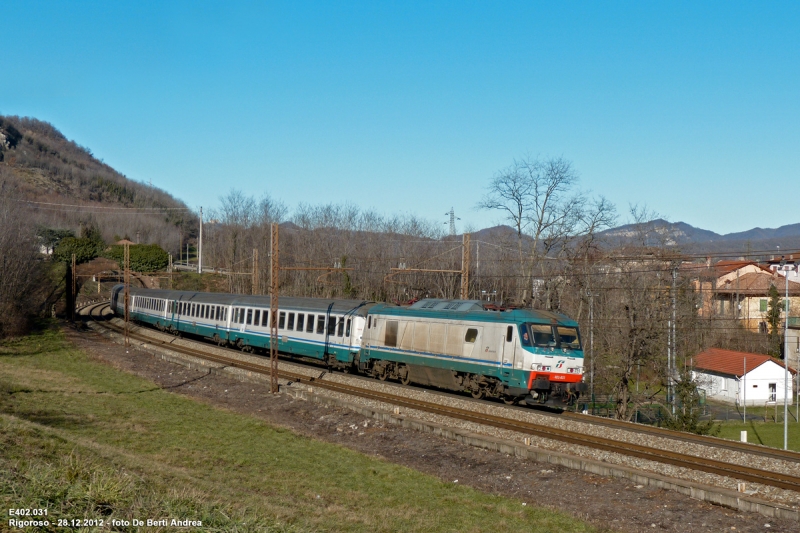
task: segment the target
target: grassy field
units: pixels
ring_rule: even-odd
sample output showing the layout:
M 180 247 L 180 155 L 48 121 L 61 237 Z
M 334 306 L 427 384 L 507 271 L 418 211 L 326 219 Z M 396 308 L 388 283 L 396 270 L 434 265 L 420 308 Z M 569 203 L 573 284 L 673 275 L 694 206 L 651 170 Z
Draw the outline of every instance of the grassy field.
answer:
M 747 438 L 748 442 L 783 449 L 784 439 L 784 425 L 781 419 L 780 423 L 770 422 L 753 421 L 748 419 L 747 423 L 730 421 L 722 423 L 718 437 L 734 440 L 740 440 L 741 431 L 747 430 L 748 434 Z M 790 417 L 788 427 L 788 450 L 800 451 L 800 425 Z
M 202 531 L 236 531 L 479 532 L 490 531 L 583 532 L 595 529 L 566 515 L 527 506 L 517 500 L 488 495 L 339 447 L 294 435 L 250 417 L 231 413 L 161 390 L 152 383 L 115 370 L 70 347 L 59 331 L 48 329 L 28 337 L 0 344 L 0 505 L 4 508 L 46 508 L 51 524 L 62 518 L 102 519 L 107 530 L 112 519 L 202 519 Z M 168 526 L 147 531 L 175 530 Z M 137 530 L 132 525 L 114 530 Z

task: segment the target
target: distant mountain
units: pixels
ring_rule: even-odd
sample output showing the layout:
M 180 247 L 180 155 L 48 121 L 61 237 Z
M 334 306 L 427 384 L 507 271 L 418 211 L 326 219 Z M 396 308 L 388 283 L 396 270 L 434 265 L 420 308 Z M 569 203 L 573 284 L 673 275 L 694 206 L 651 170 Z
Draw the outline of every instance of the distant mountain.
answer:
M 672 223 L 659 218 L 644 224 L 631 224 L 609 229 L 599 234 L 615 246 L 633 240 L 643 241 L 648 245 L 657 245 L 676 246 L 688 252 L 699 253 L 714 253 L 729 252 L 733 255 L 762 252 L 768 255 L 781 254 L 780 250 L 800 250 L 800 224 L 787 225 L 774 229 L 755 228 L 747 231 L 721 235 L 712 231 L 700 229 L 682 222 Z
M 750 254 L 758 254 L 766 257 L 780 254 L 784 251 L 800 250 L 800 224 L 787 225 L 774 229 L 755 228 L 751 230 L 721 235 L 712 231 L 701 229 L 682 222 L 671 223 L 661 218 L 641 224 L 627 224 L 600 232 L 597 236 L 610 246 L 640 245 L 653 246 L 674 246 L 688 253 L 711 253 L 735 256 Z M 493 242 L 516 243 L 516 230 L 506 225 L 500 225 L 471 233 L 472 239 Z M 530 244 L 530 237 L 523 236 L 524 241 Z

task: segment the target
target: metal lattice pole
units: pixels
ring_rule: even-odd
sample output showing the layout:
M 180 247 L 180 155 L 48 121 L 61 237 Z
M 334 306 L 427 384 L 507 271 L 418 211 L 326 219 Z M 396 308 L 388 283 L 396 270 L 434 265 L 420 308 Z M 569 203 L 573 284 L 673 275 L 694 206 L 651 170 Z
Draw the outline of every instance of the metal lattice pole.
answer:
M 260 291 L 259 282 L 258 256 L 258 249 L 253 249 L 253 262 L 252 285 L 252 295 L 258 295 Z
M 124 330 L 125 346 L 129 346 L 129 322 L 130 300 L 130 252 L 129 243 L 124 243 L 124 262 L 123 266 L 124 270 L 124 322 L 125 326 Z
M 464 233 L 463 238 L 462 263 L 461 282 L 461 299 L 465 300 L 469 299 L 469 279 L 470 257 L 471 248 L 470 241 L 470 233 Z
M 270 341 L 271 393 L 276 393 L 279 391 L 278 382 L 278 293 L 279 269 L 279 254 L 278 256 L 279 245 L 278 223 L 273 223 L 271 227 L 270 282 Z

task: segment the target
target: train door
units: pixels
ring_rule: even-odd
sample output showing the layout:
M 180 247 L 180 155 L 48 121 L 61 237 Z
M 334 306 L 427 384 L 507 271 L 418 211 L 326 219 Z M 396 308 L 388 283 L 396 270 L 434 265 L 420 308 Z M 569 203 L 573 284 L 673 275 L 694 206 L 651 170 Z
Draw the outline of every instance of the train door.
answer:
M 247 325 L 252 323 L 252 316 L 253 310 L 249 309 L 241 308 L 240 313 L 239 319 L 240 325 L 239 331 L 243 333 L 245 332 Z
M 512 368 L 517 368 L 517 355 L 515 338 L 513 332 L 515 328 L 511 325 L 507 325 L 504 329 L 499 331 L 498 359 L 505 368 L 508 364 Z

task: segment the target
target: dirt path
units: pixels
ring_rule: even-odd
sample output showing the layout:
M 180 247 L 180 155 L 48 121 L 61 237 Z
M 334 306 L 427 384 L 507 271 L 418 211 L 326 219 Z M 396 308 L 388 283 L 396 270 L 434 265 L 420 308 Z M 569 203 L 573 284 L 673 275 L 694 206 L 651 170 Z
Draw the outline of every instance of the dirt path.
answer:
M 468 485 L 482 491 L 517 498 L 531 505 L 556 508 L 588 521 L 603 531 L 640 532 L 646 531 L 693 532 L 795 532 L 800 531 L 800 523 L 768 518 L 758 514 L 744 513 L 706 503 L 672 492 L 638 486 L 626 480 L 602 477 L 548 464 L 524 460 L 466 446 L 435 436 L 379 423 L 344 409 L 329 408 L 283 395 L 270 396 L 268 386 L 241 382 L 225 376 L 209 375 L 157 359 L 147 354 L 115 344 L 92 332 L 64 328 L 66 335 L 77 347 L 119 369 L 150 379 L 172 391 L 238 412 L 254 415 L 272 424 L 290 428 L 297 433 L 343 446 L 433 475 L 445 481 Z

